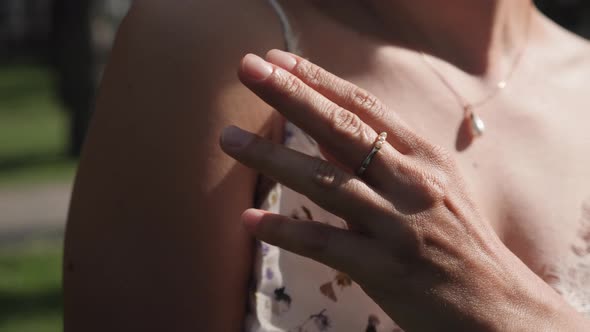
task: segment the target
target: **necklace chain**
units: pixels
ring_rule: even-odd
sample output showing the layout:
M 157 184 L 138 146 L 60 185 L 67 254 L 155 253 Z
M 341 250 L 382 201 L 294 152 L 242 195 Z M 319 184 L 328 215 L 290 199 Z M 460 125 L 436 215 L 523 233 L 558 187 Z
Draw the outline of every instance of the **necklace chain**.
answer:
M 495 84 L 493 90 L 480 100 L 476 102 L 469 102 L 464 96 L 459 93 L 440 71 L 436 69 L 435 65 L 427 54 L 421 51 L 420 53 L 423 60 L 439 79 L 453 94 L 464 110 L 474 109 L 484 105 L 493 99 L 501 91 L 507 87 L 514 72 L 517 67 L 523 52 L 521 52 L 513 63 L 509 72 L 506 77 Z
M 490 101 L 495 97 L 503 90 L 507 87 L 513 75 L 520 63 L 529 41 L 530 35 L 531 17 L 533 12 L 532 8 L 533 6 L 531 0 L 531 7 L 528 16 L 526 26 L 526 35 L 524 44 L 514 59 L 510 69 L 504 78 L 495 84 L 493 90 L 480 100 L 475 102 L 469 102 L 450 82 L 436 67 L 429 56 L 424 51 L 420 51 L 421 57 L 425 63 L 446 87 L 450 90 L 461 105 L 466 115 L 470 115 L 473 110 L 484 105 Z
M 496 83 L 493 89 L 483 98 L 475 102 L 471 102 L 464 97 L 436 67 L 429 56 L 422 50 L 419 51 L 421 58 L 425 63 L 454 96 L 462 107 L 464 115 L 464 119 L 466 126 L 461 125 L 461 128 L 468 128 L 472 138 L 480 136 L 484 133 L 486 127 L 484 121 L 475 113 L 475 109 L 480 107 L 486 104 L 497 96 L 501 91 L 505 90 L 512 78 L 514 73 L 519 66 L 529 42 L 533 15 L 535 6 L 533 0 L 528 0 L 530 5 L 528 11 L 526 26 L 525 39 L 523 45 L 516 55 L 510 68 L 505 77 Z M 369 7 L 371 14 L 375 15 L 375 8 Z

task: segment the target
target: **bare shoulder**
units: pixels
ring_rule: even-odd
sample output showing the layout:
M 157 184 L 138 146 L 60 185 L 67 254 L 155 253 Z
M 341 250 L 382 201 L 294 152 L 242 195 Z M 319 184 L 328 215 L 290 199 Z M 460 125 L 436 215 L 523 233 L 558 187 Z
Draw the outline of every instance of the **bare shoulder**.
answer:
M 543 30 L 545 41 L 540 48 L 534 50 L 538 57 L 542 58 L 543 68 L 547 71 L 553 73 L 550 77 L 560 85 L 566 88 L 579 88 L 590 83 L 590 41 L 579 36 L 559 26 L 547 18 L 543 18 L 545 22 Z
M 155 94 L 142 93 L 144 98 L 158 98 L 159 102 L 165 101 L 166 97 L 182 98 L 183 102 L 195 102 L 199 100 L 204 104 L 211 102 L 213 107 L 200 107 L 201 112 L 213 111 L 222 112 L 239 103 L 243 109 L 248 108 L 260 109 L 254 117 L 251 113 L 242 118 L 264 122 L 263 117 L 278 116 L 261 108 L 263 104 L 241 85 L 237 79 L 236 70 L 240 60 L 246 53 L 264 54 L 270 48 L 279 48 L 284 44 L 280 23 L 266 0 L 251 0 L 247 1 L 233 0 L 224 1 L 206 0 L 194 1 L 174 0 L 170 1 L 150 0 L 135 1 L 122 25 L 116 41 L 110 65 L 105 76 L 107 84 L 112 73 L 120 78 L 122 72 L 133 78 L 125 88 L 132 90 L 137 87 L 144 91 L 157 90 Z M 248 113 L 232 111 L 228 114 L 238 118 Z M 250 126 L 251 130 L 258 129 Z
M 81 159 L 69 212 L 64 259 L 65 319 L 65 331 L 169 330 L 171 325 L 178 329 L 212 331 L 238 331 L 243 326 L 252 258 L 252 240 L 238 224 L 240 214 L 252 204 L 258 174 L 223 153 L 218 144 L 222 127 L 232 124 L 270 138 L 276 122 L 269 107 L 239 82 L 236 71 L 241 58 L 248 52 L 261 54 L 282 45 L 281 26 L 264 0 L 142 0 L 135 2 L 119 31 L 101 85 L 95 112 Z
M 155 34 L 155 38 L 164 36 L 172 42 L 183 42 L 197 46 L 222 46 L 226 52 L 240 48 L 255 48 L 257 43 L 270 43 L 274 45 L 281 39 L 280 25 L 267 0 L 251 0 L 245 1 L 235 0 L 219 1 L 211 0 L 189 1 L 174 0 L 170 1 L 148 0 L 134 2 L 127 19 L 128 24 Z M 202 42 L 211 43 L 206 45 L 198 44 Z M 204 53 L 207 49 L 201 48 Z
M 211 175 L 200 182 L 219 183 L 235 162 L 222 152 L 218 144 L 222 128 L 233 124 L 270 139 L 278 139 L 282 124 L 280 115 L 241 84 L 237 76 L 237 69 L 241 59 L 247 53 L 265 54 L 270 48 L 280 48 L 283 42 L 280 22 L 266 0 L 229 0 L 225 1 L 205 0 L 194 1 L 180 0 L 143 0 L 134 2 L 117 35 L 110 60 L 106 68 L 97 101 L 96 109 L 81 164 L 82 173 L 105 160 L 119 160 L 114 168 L 128 167 L 131 173 L 143 162 L 158 157 L 158 162 L 150 162 L 150 166 L 158 168 L 158 174 L 168 172 L 179 178 L 190 178 L 197 168 Z M 178 172 L 181 166 L 186 173 Z

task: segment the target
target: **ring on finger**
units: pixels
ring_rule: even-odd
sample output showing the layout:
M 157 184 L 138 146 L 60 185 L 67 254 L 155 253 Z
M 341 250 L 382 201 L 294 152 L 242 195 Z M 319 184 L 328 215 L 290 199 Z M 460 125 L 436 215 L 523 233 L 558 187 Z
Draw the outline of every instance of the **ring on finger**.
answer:
M 375 142 L 373 145 L 372 149 L 367 156 L 363 161 L 358 169 L 357 168 L 356 174 L 357 176 L 361 176 L 366 170 L 374 157 L 381 148 L 386 141 L 387 136 L 387 132 L 384 132 L 380 133 Z

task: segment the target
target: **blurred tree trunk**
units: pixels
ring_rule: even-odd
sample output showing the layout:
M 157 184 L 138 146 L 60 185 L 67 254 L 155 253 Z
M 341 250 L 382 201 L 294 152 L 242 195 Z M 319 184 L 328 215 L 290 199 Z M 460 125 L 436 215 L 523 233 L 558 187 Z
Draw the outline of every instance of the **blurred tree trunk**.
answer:
M 73 157 L 79 157 L 86 133 L 93 106 L 93 101 L 97 83 L 96 84 L 92 44 L 92 37 L 90 20 L 92 0 L 54 0 L 53 11 L 53 24 L 54 62 L 58 75 L 58 84 L 59 94 L 69 114 L 69 139 L 68 154 Z

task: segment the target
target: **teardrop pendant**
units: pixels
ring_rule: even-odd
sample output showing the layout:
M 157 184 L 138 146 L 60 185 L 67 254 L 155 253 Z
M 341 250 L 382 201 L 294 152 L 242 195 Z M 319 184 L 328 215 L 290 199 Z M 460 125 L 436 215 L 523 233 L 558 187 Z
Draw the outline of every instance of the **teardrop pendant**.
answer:
M 482 135 L 484 135 L 483 134 L 485 130 L 485 124 L 483 121 L 475 112 L 471 111 L 469 117 L 470 118 L 471 130 L 473 135 L 478 137 Z

